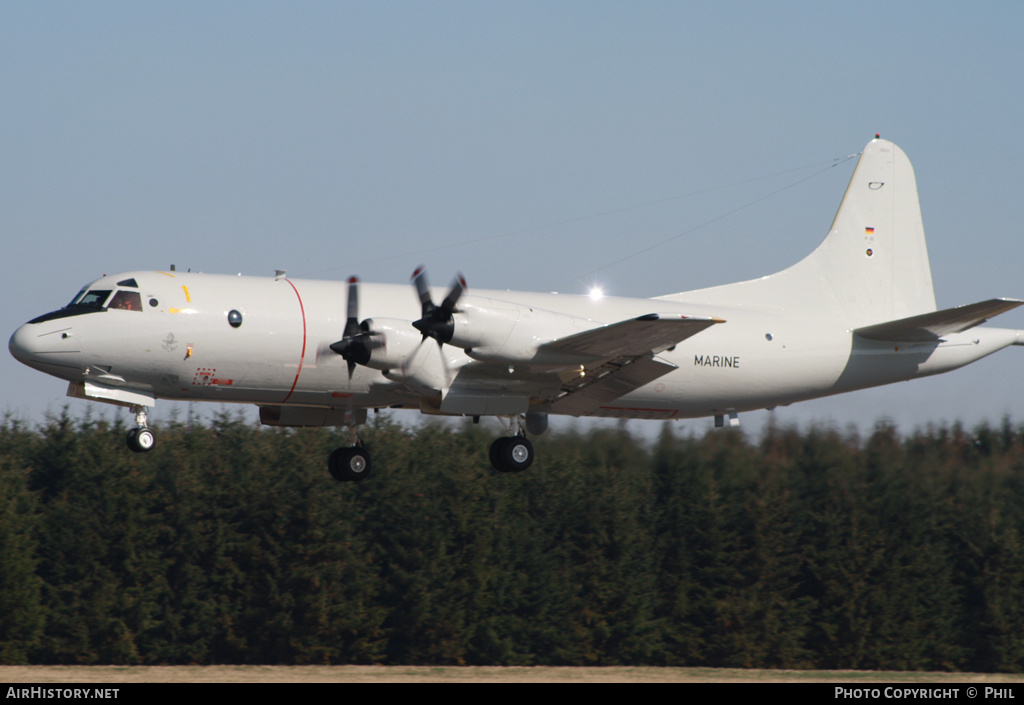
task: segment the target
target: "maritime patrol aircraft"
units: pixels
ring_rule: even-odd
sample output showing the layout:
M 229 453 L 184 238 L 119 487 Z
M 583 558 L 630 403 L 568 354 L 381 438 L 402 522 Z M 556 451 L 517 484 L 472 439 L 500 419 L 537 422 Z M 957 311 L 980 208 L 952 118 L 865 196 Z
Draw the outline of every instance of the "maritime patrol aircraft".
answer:
M 781 272 L 753 280 L 648 299 L 471 290 L 459 275 L 445 292 L 429 289 L 423 268 L 414 271 L 412 291 L 405 285 L 291 279 L 283 272 L 264 278 L 161 271 L 135 271 L 103 277 L 83 287 L 66 307 L 34 318 L 14 332 L 8 348 L 20 362 L 69 382 L 68 395 L 131 408 L 136 424 L 126 438 L 131 451 L 148 452 L 156 442 L 146 414 L 158 399 L 256 404 L 262 423 L 277 426 L 337 426 L 349 429 L 349 443 L 330 454 L 327 469 L 339 481 L 359 481 L 371 474 L 371 459 L 357 432 L 369 409 L 398 408 L 451 416 L 498 416 L 508 431 L 491 445 L 489 457 L 496 470 L 513 473 L 530 467 L 535 453 L 525 433 L 542 434 L 551 415 L 660 419 L 714 417 L 716 426 L 735 425 L 740 413 L 951 371 L 1011 345 L 1024 345 L 1024 331 L 980 326 L 988 319 L 1023 304 L 1022 300 L 999 298 L 937 311 L 914 173 L 902 149 L 876 136 L 865 148 L 825 240 L 807 257 Z

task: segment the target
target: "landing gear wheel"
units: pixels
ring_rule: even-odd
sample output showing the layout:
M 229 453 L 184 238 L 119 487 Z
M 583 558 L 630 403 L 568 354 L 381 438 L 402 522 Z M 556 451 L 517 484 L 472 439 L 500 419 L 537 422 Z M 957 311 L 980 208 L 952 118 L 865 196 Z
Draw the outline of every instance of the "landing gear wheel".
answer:
M 500 471 L 499 462 L 500 450 L 505 441 L 510 440 L 506 437 L 498 437 L 491 445 L 489 451 L 489 459 L 492 466 Z
M 370 456 L 363 447 L 341 447 L 332 452 L 328 460 L 328 468 L 333 478 L 340 482 L 356 482 L 364 480 L 371 474 L 372 466 Z
M 514 436 L 512 437 L 500 437 L 492 443 L 489 454 L 492 465 L 500 472 L 507 473 L 520 472 L 529 468 L 534 459 L 534 452 L 531 442 L 524 436 Z
M 127 444 L 130 450 L 137 453 L 147 452 L 151 451 L 155 444 L 155 436 L 152 430 L 146 427 L 132 429 L 127 436 Z

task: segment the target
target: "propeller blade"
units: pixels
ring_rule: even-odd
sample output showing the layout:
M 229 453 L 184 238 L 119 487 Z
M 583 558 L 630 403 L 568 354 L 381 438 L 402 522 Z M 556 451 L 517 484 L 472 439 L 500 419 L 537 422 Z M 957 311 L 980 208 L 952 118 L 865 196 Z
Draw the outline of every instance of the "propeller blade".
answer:
M 349 279 L 348 293 L 346 306 L 347 316 L 342 339 L 329 346 L 332 351 L 341 356 L 347 361 L 349 379 L 351 380 L 356 364 L 365 364 L 369 361 L 372 350 L 371 334 L 361 328 L 358 318 L 358 278 L 354 276 Z
M 343 338 L 352 338 L 360 333 L 358 318 L 358 277 L 352 276 L 349 280 L 347 307 L 347 319 L 343 335 Z
M 459 299 L 467 288 L 465 280 L 461 273 L 458 273 L 453 280 L 450 291 L 441 304 L 441 309 L 449 316 L 452 314 Z
M 425 317 L 435 308 L 431 298 L 425 272 L 425 268 L 422 264 L 414 272 L 412 276 L 412 281 L 416 289 L 421 305 L 422 316 Z
M 429 337 L 433 338 L 441 345 L 450 341 L 454 333 L 454 321 L 452 315 L 458 301 L 466 289 L 465 280 L 460 273 L 454 278 L 450 291 L 442 302 L 441 306 L 437 306 L 432 300 L 426 278 L 425 267 L 421 266 L 414 271 L 412 278 L 421 306 L 421 318 L 413 322 L 413 326 L 423 334 L 424 338 Z

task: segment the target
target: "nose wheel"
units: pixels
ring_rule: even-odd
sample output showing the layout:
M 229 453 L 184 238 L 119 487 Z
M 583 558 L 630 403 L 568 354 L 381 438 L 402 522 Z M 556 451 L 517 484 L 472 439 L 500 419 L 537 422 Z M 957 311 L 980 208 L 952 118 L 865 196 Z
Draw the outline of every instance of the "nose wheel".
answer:
M 152 430 L 146 427 L 132 429 L 127 436 L 127 444 L 129 449 L 136 453 L 149 452 L 155 446 L 155 436 Z
M 148 452 L 155 446 L 155 434 L 147 425 L 147 416 L 145 407 L 132 407 L 135 414 L 137 427 L 131 430 L 127 436 L 127 445 L 130 450 L 137 453 Z

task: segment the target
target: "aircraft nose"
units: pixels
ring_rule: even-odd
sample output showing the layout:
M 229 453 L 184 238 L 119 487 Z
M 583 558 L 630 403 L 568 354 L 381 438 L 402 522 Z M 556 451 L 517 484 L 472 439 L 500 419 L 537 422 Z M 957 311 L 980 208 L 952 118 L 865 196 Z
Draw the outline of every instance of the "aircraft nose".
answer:
M 69 363 L 73 364 L 77 363 L 77 353 L 81 352 L 80 341 L 72 328 L 65 324 L 57 325 L 52 322 L 34 323 L 30 322 L 23 325 L 16 330 L 9 340 L 9 350 L 14 358 L 29 366 L 42 369 L 40 366 Z
M 37 349 L 37 336 L 30 330 L 31 324 L 24 324 L 16 330 L 9 340 L 9 350 L 13 357 L 24 364 L 29 364 L 33 356 Z

